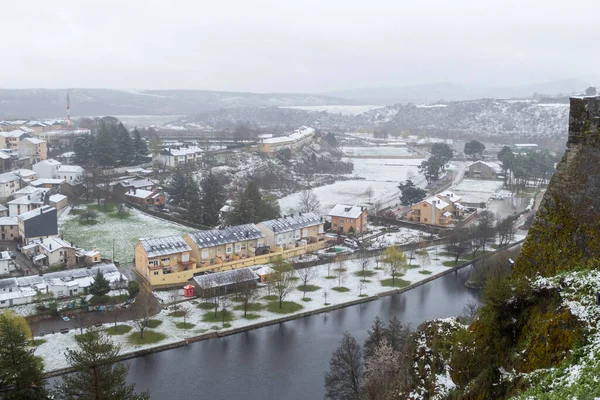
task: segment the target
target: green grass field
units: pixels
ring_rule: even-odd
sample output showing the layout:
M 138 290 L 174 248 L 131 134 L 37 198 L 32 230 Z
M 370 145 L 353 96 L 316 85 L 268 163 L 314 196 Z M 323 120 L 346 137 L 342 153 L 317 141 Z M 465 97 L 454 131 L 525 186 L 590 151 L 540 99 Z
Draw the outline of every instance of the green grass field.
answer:
M 411 283 L 409 282 L 396 277 L 395 282 L 390 278 L 388 279 L 381 280 L 382 287 L 383 286 L 387 287 L 391 287 L 402 288 L 407 286 Z

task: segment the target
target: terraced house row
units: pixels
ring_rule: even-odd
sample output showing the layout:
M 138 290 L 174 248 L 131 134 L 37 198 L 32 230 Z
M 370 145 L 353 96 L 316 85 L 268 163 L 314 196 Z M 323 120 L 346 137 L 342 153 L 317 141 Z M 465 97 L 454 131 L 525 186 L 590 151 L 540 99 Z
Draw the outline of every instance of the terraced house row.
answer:
M 325 247 L 323 217 L 313 213 L 301 213 L 259 223 L 232 226 L 221 229 L 198 231 L 182 236 L 173 236 L 158 238 L 140 239 L 135 248 L 135 271 L 154 288 L 173 286 L 188 282 L 195 275 L 210 271 L 222 271 L 268 263 L 274 258 L 279 256 L 287 258 L 296 256 Z

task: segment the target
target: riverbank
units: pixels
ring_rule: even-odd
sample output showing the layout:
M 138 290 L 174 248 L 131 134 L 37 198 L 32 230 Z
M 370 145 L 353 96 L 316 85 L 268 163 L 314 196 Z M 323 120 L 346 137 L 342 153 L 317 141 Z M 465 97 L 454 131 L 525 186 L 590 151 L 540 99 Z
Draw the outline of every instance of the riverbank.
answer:
M 325 313 L 338 309 L 373 301 L 391 295 L 408 291 L 440 277 L 454 272 L 472 263 L 466 262 L 455 267 L 446 267 L 441 264 L 450 258 L 441 256 L 426 268 L 430 275 L 418 273 L 424 269 L 418 268 L 409 269 L 402 278 L 408 284 L 404 287 L 388 288 L 380 283 L 386 276 L 383 270 L 371 270 L 375 274 L 369 277 L 365 287 L 361 290 L 363 297 L 359 297 L 359 289 L 353 286 L 361 278 L 354 276 L 358 269 L 358 261 L 348 260 L 343 266 L 352 278 L 347 278 L 345 286 L 349 292 L 339 292 L 333 289 L 339 285 L 336 279 L 327 279 L 328 264 L 318 267 L 319 278 L 310 283 L 316 286 L 328 282 L 330 286 L 317 291 L 309 292 L 305 296 L 312 296 L 312 301 L 302 301 L 303 293 L 297 289 L 284 300 L 302 305 L 301 309 L 286 315 L 281 315 L 268 311 L 263 297 L 267 294 L 265 288 L 261 289 L 260 310 L 254 309 L 248 313 L 260 316 L 254 319 L 243 319 L 243 311 L 239 310 L 240 304 L 233 301 L 228 308 L 233 316 L 232 320 L 226 322 L 226 327 L 219 321 L 208 322 L 203 320 L 214 311 L 199 309 L 199 305 L 188 301 L 183 303 L 191 311 L 186 321 L 194 326 L 189 329 L 179 329 L 176 325 L 184 322 L 182 318 L 172 316 L 172 310 L 163 310 L 153 318 L 161 322 L 153 331 L 166 335 L 164 340 L 154 344 L 140 345 L 132 345 L 126 335 L 112 336 L 113 340 L 122 347 L 122 353 L 118 360 L 124 360 L 187 345 L 194 342 L 231 335 L 313 315 Z M 48 378 L 70 372 L 64 356 L 65 349 L 75 347 L 75 335 L 80 332 L 72 329 L 69 333 L 46 335 L 43 339 L 47 341 L 35 349 L 35 354 L 43 358 Z M 139 335 L 133 322 L 119 323 L 131 327 L 130 335 Z M 328 292 L 327 301 L 328 305 L 324 305 L 323 290 Z M 337 263 L 329 266 L 330 272 L 339 267 Z M 110 328 L 112 324 L 105 324 L 102 329 Z M 441 251 L 432 247 L 429 252 Z

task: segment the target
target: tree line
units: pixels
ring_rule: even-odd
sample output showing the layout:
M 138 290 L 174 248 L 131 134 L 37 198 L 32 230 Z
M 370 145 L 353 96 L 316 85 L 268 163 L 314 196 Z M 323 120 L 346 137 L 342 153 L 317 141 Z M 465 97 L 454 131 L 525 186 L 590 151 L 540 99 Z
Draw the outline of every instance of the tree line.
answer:
M 95 133 L 77 138 L 74 144 L 74 164 L 86 167 L 111 167 L 135 165 L 148 161 L 149 152 L 147 144 L 137 129 L 134 129 L 132 133 L 121 123 L 111 123 L 104 120 L 100 120 L 97 129 Z
M 548 181 L 554 172 L 556 164 L 560 159 L 547 150 L 522 154 L 514 154 L 509 146 L 504 146 L 497 155 L 504 173 L 504 183 L 510 189 L 512 193 L 519 193 L 529 186 L 538 186 Z
M 281 213 L 278 201 L 273 195 L 262 195 L 255 181 L 249 181 L 245 188 L 239 192 L 231 205 L 231 209 L 225 213 L 223 222 L 220 218 L 221 209 L 225 204 L 226 196 L 225 189 L 214 174 L 210 171 L 202 178 L 199 184 L 194 177 L 192 170 L 184 166 L 178 166 L 174 170 L 167 184 L 167 191 L 170 196 L 170 201 L 173 205 L 187 209 L 187 215 L 190 221 L 196 223 L 212 227 L 224 222 L 228 225 L 236 225 L 259 222 L 280 217 Z

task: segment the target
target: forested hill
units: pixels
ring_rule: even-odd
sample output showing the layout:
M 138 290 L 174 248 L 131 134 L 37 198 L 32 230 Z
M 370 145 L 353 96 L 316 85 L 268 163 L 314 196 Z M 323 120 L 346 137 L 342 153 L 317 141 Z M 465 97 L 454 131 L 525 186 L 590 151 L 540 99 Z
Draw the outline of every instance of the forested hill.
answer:
M 322 95 L 274 93 L 256 93 L 191 90 L 127 90 L 93 89 L 0 89 L 0 119 L 35 119 L 64 117 L 66 112 L 66 102 L 67 90 L 70 96 L 72 116 L 137 115 L 186 115 L 209 110 L 237 107 L 288 106 L 306 105 L 353 104 L 351 101 Z
M 530 100 L 503 100 L 484 99 L 480 100 L 450 102 L 433 105 L 395 105 L 376 109 L 356 115 L 345 115 L 322 112 L 271 107 L 255 108 L 239 108 L 223 109 L 198 113 L 190 117 L 183 118 L 181 122 L 200 124 L 217 128 L 224 128 L 240 121 L 262 127 L 291 129 L 304 125 L 327 129 L 353 130 L 358 129 L 386 129 L 390 132 L 404 130 L 414 134 L 462 136 L 466 135 L 496 137 L 527 138 L 566 138 L 568 118 L 568 102 L 564 99 Z

